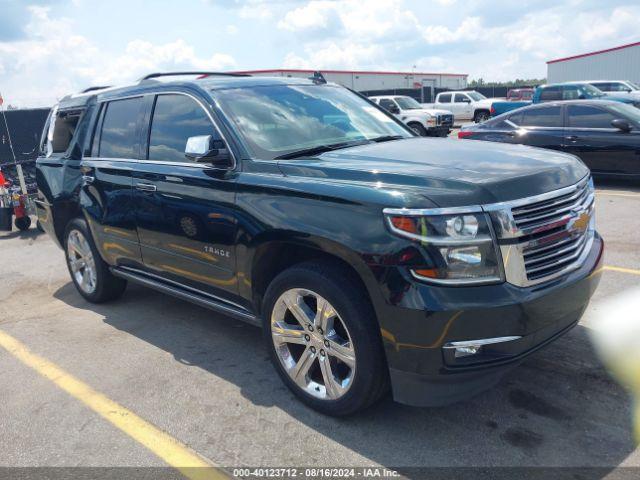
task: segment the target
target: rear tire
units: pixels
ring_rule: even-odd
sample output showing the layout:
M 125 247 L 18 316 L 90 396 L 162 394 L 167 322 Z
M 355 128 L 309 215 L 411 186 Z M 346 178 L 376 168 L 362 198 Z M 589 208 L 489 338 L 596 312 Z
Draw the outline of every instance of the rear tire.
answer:
M 112 275 L 107 264 L 101 257 L 96 247 L 86 221 L 79 217 L 69 222 L 64 235 L 64 245 L 67 264 L 72 280 L 78 291 L 86 300 L 92 303 L 101 303 L 116 299 L 122 295 L 128 282 Z
M 335 416 L 351 415 L 373 404 L 388 390 L 388 370 L 374 311 L 361 285 L 349 270 L 339 265 L 330 263 L 306 262 L 290 268 L 279 274 L 268 287 L 263 306 L 264 340 L 275 368 L 284 382 L 303 403 L 324 414 Z
M 425 127 L 419 123 L 415 122 L 412 122 L 407 125 L 419 135 L 424 137 L 428 135 L 427 131 Z
M 24 217 L 16 218 L 14 223 L 15 223 L 16 228 L 20 230 L 21 231 L 25 231 L 29 229 L 31 225 L 31 218 L 28 216 L 22 216 Z
M 476 113 L 474 119 L 475 123 L 481 123 L 486 121 L 489 120 L 490 116 L 490 112 L 488 111 L 483 110 Z

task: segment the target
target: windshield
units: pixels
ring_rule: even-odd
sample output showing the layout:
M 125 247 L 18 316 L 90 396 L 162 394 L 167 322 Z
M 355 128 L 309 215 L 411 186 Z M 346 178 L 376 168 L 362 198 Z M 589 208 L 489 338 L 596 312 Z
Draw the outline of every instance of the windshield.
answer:
M 421 109 L 422 107 L 416 100 L 410 97 L 395 97 L 395 100 L 402 110 L 404 110 Z
M 633 89 L 631 90 L 640 90 L 640 87 L 634 82 L 629 81 L 625 82 Z
M 479 101 L 487 98 L 483 95 L 477 92 L 473 91 L 474 92 L 466 92 L 468 96 L 472 98 L 473 101 Z
M 215 90 L 213 94 L 223 111 L 237 127 L 248 149 L 254 158 L 273 159 L 296 151 L 347 143 L 367 141 L 387 136 L 413 137 L 408 131 L 387 115 L 347 89 L 330 85 L 277 85 Z
M 595 87 L 591 85 L 587 84 L 580 86 L 581 94 L 588 98 L 601 97 L 605 95 L 602 91 Z
M 640 109 L 637 108 L 629 104 L 620 103 L 616 102 L 616 103 L 608 106 L 608 108 L 618 114 L 623 118 L 630 120 L 640 126 Z

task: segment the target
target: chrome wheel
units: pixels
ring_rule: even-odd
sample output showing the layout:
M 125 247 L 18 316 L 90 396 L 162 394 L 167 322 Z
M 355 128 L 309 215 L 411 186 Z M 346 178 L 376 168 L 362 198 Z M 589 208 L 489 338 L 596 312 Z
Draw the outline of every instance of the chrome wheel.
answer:
M 351 337 L 346 326 L 332 305 L 325 299 L 313 291 L 298 288 L 288 290 L 279 297 L 274 306 L 271 317 L 271 333 L 276 352 L 280 362 L 291 379 L 303 390 L 316 398 L 332 400 L 342 397 L 352 385 L 356 367 L 356 358 Z
M 91 294 L 95 291 L 97 283 L 97 279 L 95 261 L 91 249 L 85 236 L 79 230 L 70 230 L 67 240 L 67 255 L 70 268 L 72 274 L 78 287 L 86 294 Z

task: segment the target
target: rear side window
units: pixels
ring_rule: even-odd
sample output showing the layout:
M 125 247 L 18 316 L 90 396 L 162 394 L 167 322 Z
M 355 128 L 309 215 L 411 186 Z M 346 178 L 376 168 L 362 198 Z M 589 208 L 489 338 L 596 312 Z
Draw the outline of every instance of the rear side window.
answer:
M 49 120 L 47 124 L 47 134 L 41 147 L 43 152 L 48 156 L 54 154 L 66 153 L 69 148 L 77 127 L 80 118 L 82 114 L 82 110 L 62 111 L 56 107 L 52 112 Z
M 179 162 L 187 162 L 192 161 L 185 156 L 185 149 L 188 138 L 193 136 L 216 135 L 216 132 L 209 117 L 200 105 L 193 99 L 184 95 L 159 95 L 156 100 L 151 125 L 148 158 L 152 160 Z
M 548 87 L 550 88 L 545 88 L 541 90 L 540 97 L 540 101 L 551 101 L 562 100 L 562 93 L 560 87 Z
M 139 138 L 137 128 L 137 124 L 142 103 L 142 97 L 132 98 L 133 99 L 118 100 L 109 102 L 104 111 L 104 116 L 99 144 L 99 157 L 112 158 L 135 159 L 138 157 L 139 145 Z
M 380 99 L 379 105 L 386 110 L 389 111 L 395 106 L 396 106 L 394 102 L 392 100 L 388 99 Z
M 568 108 L 568 127 L 579 128 L 612 128 L 611 121 L 618 117 L 608 111 L 600 108 L 590 106 L 570 105 Z
M 438 98 L 438 102 L 441 103 L 450 103 L 451 101 L 451 94 L 440 94 Z
M 520 121 L 519 125 L 523 126 L 538 127 L 562 127 L 561 107 L 557 106 L 552 107 L 536 108 L 522 112 L 522 118 Z

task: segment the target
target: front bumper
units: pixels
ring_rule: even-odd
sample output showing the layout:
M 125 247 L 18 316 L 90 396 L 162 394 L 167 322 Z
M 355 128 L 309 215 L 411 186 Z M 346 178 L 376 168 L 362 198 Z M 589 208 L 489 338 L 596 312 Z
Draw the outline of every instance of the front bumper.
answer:
M 447 404 L 464 399 L 490 387 L 498 381 L 503 374 L 525 357 L 565 333 L 577 324 L 600 280 L 603 246 L 603 240 L 596 234 L 588 255 L 582 266 L 567 275 L 544 284 L 525 288 L 517 287 L 507 283 L 473 287 L 443 287 L 423 284 L 412 279 L 400 269 L 387 269 L 380 279 L 383 283 L 387 300 L 386 305 L 377 308 L 395 401 L 416 406 L 431 406 Z M 453 349 L 442 348 L 453 342 L 504 337 L 519 337 L 513 340 L 482 347 L 477 354 L 456 358 Z

